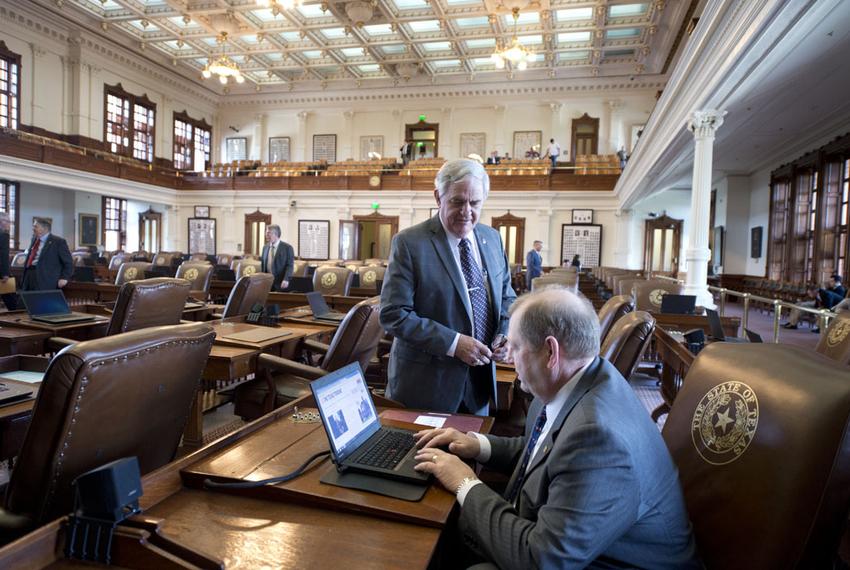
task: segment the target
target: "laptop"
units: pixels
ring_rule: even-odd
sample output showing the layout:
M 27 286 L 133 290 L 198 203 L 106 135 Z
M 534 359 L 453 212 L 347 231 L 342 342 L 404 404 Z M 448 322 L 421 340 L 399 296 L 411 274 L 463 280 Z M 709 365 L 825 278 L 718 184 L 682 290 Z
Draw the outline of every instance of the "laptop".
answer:
M 762 337 L 757 333 L 749 329 L 745 329 L 746 336 L 750 343 L 763 343 Z
M 235 271 L 228 268 L 222 269 L 216 269 L 215 271 L 214 278 L 217 280 L 232 282 L 236 281 Z
M 95 282 L 94 266 L 78 266 L 77 268 L 76 266 L 72 275 L 71 281 L 80 282 Z
M 72 312 L 61 290 L 50 290 L 46 291 L 21 291 L 19 294 L 30 316 L 31 320 L 53 324 L 61 324 L 94 320 L 96 316 L 89 314 Z
M 359 364 L 354 362 L 310 383 L 311 388 L 330 444 L 332 458 L 339 472 L 351 471 L 365 473 L 385 478 L 426 485 L 430 478 L 428 474 L 414 471 L 416 449 L 413 431 L 381 426 L 376 410 Z
M 292 277 L 289 283 L 289 287 L 285 290 L 288 292 L 295 292 L 308 293 L 313 292 L 313 281 L 311 277 Z
M 336 322 L 342 322 L 346 315 L 346 313 L 331 311 L 320 292 L 311 292 L 306 294 L 307 299 L 313 314 L 314 319 Z
M 661 314 L 693 314 L 695 309 L 696 297 L 695 295 L 682 295 L 668 294 L 662 296 L 662 300 L 660 310 Z
M 711 336 L 714 341 L 738 343 L 747 342 L 749 341 L 747 339 L 735 337 L 726 337 L 722 325 L 719 314 L 717 311 L 705 308 L 706 312 L 708 318 Z

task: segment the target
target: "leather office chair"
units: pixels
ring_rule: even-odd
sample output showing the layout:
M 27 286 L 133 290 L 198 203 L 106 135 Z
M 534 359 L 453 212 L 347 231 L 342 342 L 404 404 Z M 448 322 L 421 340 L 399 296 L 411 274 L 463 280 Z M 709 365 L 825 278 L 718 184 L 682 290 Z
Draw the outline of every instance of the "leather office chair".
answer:
M 623 316 L 634 311 L 634 299 L 629 295 L 619 295 L 611 298 L 603 305 L 598 314 L 600 325 L 600 345 L 604 343 L 613 324 Z
M 172 261 L 175 257 L 175 253 L 167 252 L 160 252 L 154 257 L 153 264 L 155 266 L 164 266 L 169 267 L 172 265 Z
M 817 352 L 835 360 L 844 365 L 850 365 L 850 313 L 844 312 L 839 314 L 830 323 L 825 335 L 822 335 L 816 348 Z
M 184 262 L 177 268 L 176 277 L 180 279 L 184 279 L 190 282 L 192 291 L 202 291 L 207 295 L 209 292 L 210 284 L 213 274 L 214 267 L 208 263 L 188 262 Z
M 116 285 L 122 285 L 130 281 L 145 279 L 145 271 L 151 270 L 151 264 L 146 262 L 124 262 L 119 267 L 115 282 Z
M 87 253 L 72 253 L 73 265 L 76 267 L 86 266 L 86 260 L 91 256 Z
M 639 364 L 653 336 L 655 327 L 655 319 L 648 313 L 644 311 L 635 311 L 623 316 L 612 325 L 600 350 L 600 356 L 607 359 L 618 369 L 625 379 L 629 379 Z
M 295 260 L 294 264 L 292 277 L 306 277 L 307 275 L 309 265 L 307 261 L 303 260 Z
M 634 282 L 633 289 L 637 310 L 652 312 L 660 312 L 662 297 L 667 294 L 672 294 L 681 295 L 684 289 L 682 285 L 676 282 L 667 280 L 650 280 Z
M 688 513 L 692 523 L 699 553 L 707 568 L 831 568 L 839 539 L 846 525 L 850 493 L 850 455 L 847 451 L 850 434 L 850 384 L 846 367 L 812 351 L 787 344 L 712 343 L 700 352 L 673 404 L 662 433 L 677 466 Z
M 228 266 L 228 268 L 233 260 L 233 255 L 229 254 L 218 254 L 216 260 L 217 265 Z
M 645 281 L 644 278 L 626 274 L 628 275 L 618 275 L 613 277 L 612 281 L 613 285 L 612 292 L 616 295 L 632 295 L 632 289 L 635 283 Z
M 264 353 L 259 356 L 257 379 L 240 385 L 236 388 L 234 398 L 234 413 L 249 421 L 310 392 L 309 385 L 311 381 L 352 362 L 359 362 L 364 372 L 374 356 L 383 333 L 379 318 L 380 297 L 373 297 L 362 301 L 350 310 L 338 328 L 329 346 L 309 340 L 304 343 L 307 350 L 324 354 L 318 367 L 308 365 Z
M 206 253 L 193 253 L 195 254 L 191 254 L 190 261 L 202 262 L 206 262 L 208 261 Z
M 111 255 L 109 262 L 108 269 L 111 272 L 117 272 L 119 269 L 122 263 L 131 259 L 122 253 L 117 254 Z
M 273 283 L 273 275 L 266 273 L 255 273 L 239 278 L 232 289 L 229 296 L 221 318 L 227 318 L 247 314 L 250 312 L 252 306 L 257 303 L 265 305 L 267 299 Z
M 348 295 L 353 279 L 353 272 L 346 268 L 323 265 L 317 268 L 313 276 L 313 290 L 321 292 L 323 296 L 341 295 L 344 296 Z
M 364 261 L 366 265 L 377 266 L 386 266 L 386 264 L 387 260 L 380 258 L 368 258 Z
M 375 291 L 377 294 L 377 281 L 383 281 L 386 270 L 383 266 L 365 266 L 357 268 L 357 272 L 359 276 L 359 287 L 362 289 L 367 289 Z
M 25 266 L 27 257 L 26 252 L 20 252 L 15 254 L 11 261 L 11 267 L 18 267 L 22 268 Z
M 239 279 L 244 276 L 249 276 L 261 272 L 261 268 L 262 264 L 261 261 L 254 259 L 243 259 L 238 262 L 234 271 L 237 279 Z
M 62 351 L 53 358 L 45 374 L 33 411 L 32 419 L 5 495 L 4 510 L 0 516 L 0 527 L 9 535 L 20 534 L 71 511 L 73 505 L 72 480 L 86 471 L 122 457 L 137 456 L 143 475 L 174 459 L 215 335 L 210 326 L 202 322 L 183 325 L 151 328 L 79 343 Z

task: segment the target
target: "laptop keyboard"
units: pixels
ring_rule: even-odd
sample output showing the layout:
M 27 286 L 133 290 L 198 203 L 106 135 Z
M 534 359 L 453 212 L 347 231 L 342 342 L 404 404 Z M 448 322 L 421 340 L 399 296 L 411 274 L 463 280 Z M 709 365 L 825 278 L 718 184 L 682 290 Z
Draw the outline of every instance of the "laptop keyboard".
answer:
M 355 461 L 357 464 L 386 469 L 393 469 L 407 454 L 415 446 L 415 440 L 412 432 L 396 431 L 385 430 L 379 438 L 365 454 Z

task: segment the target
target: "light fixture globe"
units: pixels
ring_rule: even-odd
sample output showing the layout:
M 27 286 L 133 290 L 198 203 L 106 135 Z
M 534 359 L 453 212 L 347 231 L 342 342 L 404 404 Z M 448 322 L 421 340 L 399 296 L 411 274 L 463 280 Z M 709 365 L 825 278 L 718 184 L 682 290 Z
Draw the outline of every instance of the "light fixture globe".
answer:
M 358 0 L 353 2 L 348 3 L 345 7 L 346 14 L 354 25 L 357 27 L 361 27 L 373 17 L 373 7 L 370 3 Z
M 509 61 L 517 70 L 527 70 L 528 62 L 532 61 L 534 57 L 532 52 L 520 42 L 517 33 L 517 22 L 519 15 L 519 8 L 514 7 L 512 11 L 514 22 L 514 32 L 511 41 L 507 47 L 497 48 L 491 56 L 491 58 L 497 69 L 504 69 Z

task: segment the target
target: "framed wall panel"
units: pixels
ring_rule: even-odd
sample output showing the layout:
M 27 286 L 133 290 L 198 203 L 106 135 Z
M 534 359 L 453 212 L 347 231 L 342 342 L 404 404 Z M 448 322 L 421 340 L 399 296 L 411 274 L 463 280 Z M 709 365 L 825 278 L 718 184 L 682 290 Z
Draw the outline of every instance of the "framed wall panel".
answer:
M 467 158 L 471 154 L 476 154 L 486 160 L 487 156 L 486 145 L 486 133 L 460 133 L 460 156 L 463 158 Z
M 188 254 L 203 253 L 211 255 L 216 255 L 216 219 L 212 218 L 188 218 L 188 234 L 189 238 L 188 249 Z
M 329 220 L 298 220 L 298 257 L 307 260 L 325 260 L 329 259 L 329 236 L 330 224 Z
M 315 161 L 324 160 L 330 163 L 336 162 L 336 141 L 337 139 L 335 134 L 317 134 L 313 136 L 313 155 L 312 159 Z
M 598 224 L 562 224 L 561 253 L 561 259 L 569 263 L 575 254 L 579 253 L 582 267 L 599 267 L 601 260 L 602 225 Z
M 542 131 L 515 131 L 513 135 L 513 158 L 520 158 L 525 157 L 526 153 L 532 149 L 539 153 L 543 151 L 541 150 L 542 140 Z
M 365 161 L 370 160 L 369 153 L 372 152 L 376 153 L 383 157 L 384 155 L 383 151 L 384 147 L 384 137 L 381 135 L 360 136 L 360 160 Z
M 94 246 L 98 246 L 99 226 L 99 215 L 95 214 L 88 214 L 80 213 L 78 223 L 79 233 L 79 237 L 77 245 L 81 247 Z
M 282 161 L 290 161 L 290 137 L 269 137 L 269 162 L 272 163 Z

